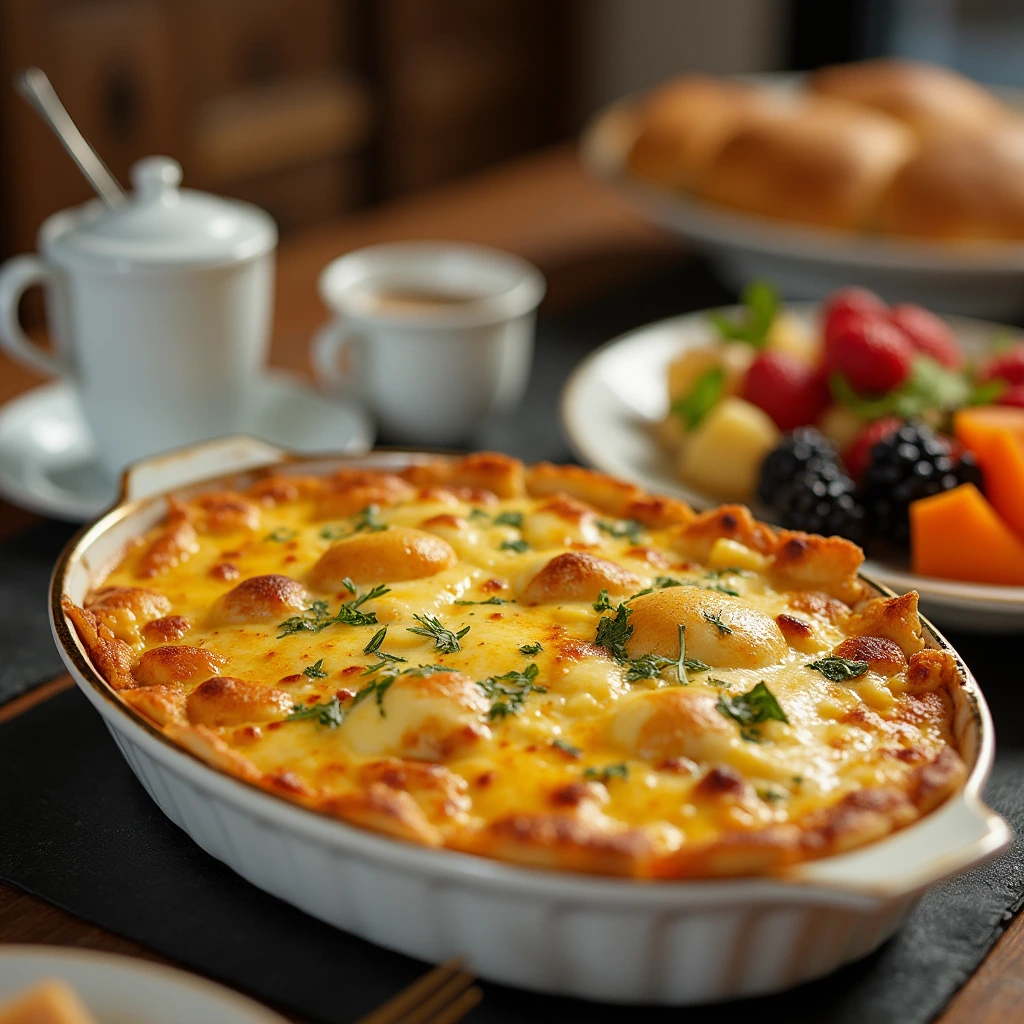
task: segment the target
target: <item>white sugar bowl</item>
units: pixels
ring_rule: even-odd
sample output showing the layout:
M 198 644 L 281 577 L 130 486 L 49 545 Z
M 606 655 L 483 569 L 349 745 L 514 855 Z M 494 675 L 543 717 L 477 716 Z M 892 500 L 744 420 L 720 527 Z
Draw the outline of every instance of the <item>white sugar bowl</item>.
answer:
M 167 157 L 150 157 L 137 162 L 130 171 L 134 190 L 123 205 L 111 210 L 96 201 L 50 216 L 39 231 L 39 255 L 15 256 L 0 267 L 0 344 L 11 356 L 43 374 L 65 376 L 73 381 L 105 466 L 114 473 L 140 457 L 238 429 L 247 397 L 268 353 L 277 226 L 267 213 L 249 204 L 181 188 L 181 165 Z M 17 306 L 26 288 L 42 284 L 53 351 L 39 347 L 21 330 Z

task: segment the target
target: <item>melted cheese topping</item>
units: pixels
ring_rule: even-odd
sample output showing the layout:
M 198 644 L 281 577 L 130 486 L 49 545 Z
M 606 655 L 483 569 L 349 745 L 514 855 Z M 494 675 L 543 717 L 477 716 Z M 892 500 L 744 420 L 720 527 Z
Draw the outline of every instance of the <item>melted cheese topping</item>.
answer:
M 103 669 L 128 702 L 179 741 L 216 764 L 308 806 L 403 838 L 531 863 L 595 871 L 671 877 L 758 872 L 847 847 L 898 827 L 929 809 L 963 778 L 949 728 L 956 667 L 922 646 L 915 607 L 865 601 L 844 560 L 830 579 L 813 557 L 797 558 L 793 546 L 811 541 L 779 536 L 739 514 L 712 520 L 682 510 L 651 526 L 610 516 L 568 475 L 562 495 L 432 488 L 382 475 L 325 488 L 283 476 L 254 486 L 248 495 L 222 494 L 173 505 L 168 522 L 138 542 L 73 618 L 101 669 L 113 643 L 131 678 Z M 845 644 L 840 656 L 861 666 L 860 675 L 841 681 L 809 666 Z M 754 689 L 767 690 L 783 714 L 765 716 Z M 351 494 L 384 502 L 354 510 Z

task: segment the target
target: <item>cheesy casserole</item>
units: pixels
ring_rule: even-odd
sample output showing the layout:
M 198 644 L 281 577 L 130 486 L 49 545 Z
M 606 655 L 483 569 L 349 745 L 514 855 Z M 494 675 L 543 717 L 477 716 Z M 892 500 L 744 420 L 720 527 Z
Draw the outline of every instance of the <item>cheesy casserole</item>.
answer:
M 924 647 L 916 594 L 875 598 L 857 576 L 863 553 L 848 541 L 773 530 L 736 505 L 696 514 L 685 505 L 590 471 L 482 454 L 415 465 L 400 473 L 347 468 L 321 478 L 272 471 L 243 487 L 170 500 L 166 520 L 132 545 L 80 608 L 65 597 L 64 606 L 94 664 L 120 698 L 176 743 L 220 769 L 323 814 L 407 840 L 528 864 L 649 879 L 765 873 L 879 838 L 930 811 L 963 783 L 966 772 L 951 735 L 953 698 L 961 678 L 953 655 Z

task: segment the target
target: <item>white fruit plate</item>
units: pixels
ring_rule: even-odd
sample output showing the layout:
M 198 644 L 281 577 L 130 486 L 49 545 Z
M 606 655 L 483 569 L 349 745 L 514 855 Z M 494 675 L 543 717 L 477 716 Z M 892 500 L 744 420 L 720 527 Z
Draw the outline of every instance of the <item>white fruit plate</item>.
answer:
M 687 347 L 706 343 L 714 334 L 705 310 L 649 324 L 612 340 L 595 351 L 576 368 L 563 390 L 561 402 L 562 425 L 571 446 L 580 460 L 609 474 L 630 480 L 651 491 L 677 495 L 699 510 L 719 503 L 718 499 L 685 485 L 676 475 L 670 455 L 657 440 L 654 428 L 667 412 L 667 367 Z M 925 613 L 939 625 L 991 632 L 1012 632 L 1024 628 L 1024 588 L 945 580 L 912 574 L 904 563 L 868 560 L 863 571 L 897 591 L 918 590 Z M 946 317 L 967 353 L 981 353 L 994 336 L 1008 329 L 992 322 L 958 317 Z M 807 326 L 817 319 L 817 306 L 811 303 L 792 303 L 786 309 Z M 753 506 L 760 518 L 771 519 L 765 509 Z

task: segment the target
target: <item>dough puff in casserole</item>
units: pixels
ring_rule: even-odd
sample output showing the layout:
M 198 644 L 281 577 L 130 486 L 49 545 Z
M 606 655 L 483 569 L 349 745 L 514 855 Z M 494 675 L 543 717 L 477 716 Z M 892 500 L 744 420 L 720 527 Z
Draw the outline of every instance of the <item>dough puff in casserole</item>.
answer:
M 916 594 L 875 598 L 857 576 L 863 553 L 845 540 L 771 529 L 738 505 L 696 514 L 685 505 L 590 471 L 482 454 L 414 465 L 400 473 L 347 468 L 321 478 L 274 471 L 240 487 L 170 500 L 166 520 L 135 543 L 80 607 L 65 598 L 65 609 L 98 670 L 125 703 L 175 743 L 225 772 L 320 813 L 413 842 L 538 866 L 647 878 L 678 878 L 758 874 L 875 840 L 927 813 L 961 785 L 966 773 L 951 732 L 953 694 L 961 679 L 954 656 L 924 647 Z

